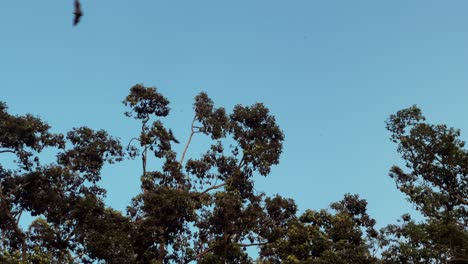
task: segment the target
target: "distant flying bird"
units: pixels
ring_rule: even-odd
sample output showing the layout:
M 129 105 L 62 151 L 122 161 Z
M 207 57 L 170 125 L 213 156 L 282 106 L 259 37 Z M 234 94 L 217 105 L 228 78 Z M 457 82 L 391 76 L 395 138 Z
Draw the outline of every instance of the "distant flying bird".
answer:
M 170 140 L 174 141 L 175 143 L 179 144 L 180 142 L 175 138 L 171 129 L 169 129 L 169 134 Z
M 76 26 L 80 21 L 80 19 L 83 15 L 83 11 L 82 13 L 81 6 L 79 0 L 75 0 L 74 18 L 73 25 L 74 26 Z

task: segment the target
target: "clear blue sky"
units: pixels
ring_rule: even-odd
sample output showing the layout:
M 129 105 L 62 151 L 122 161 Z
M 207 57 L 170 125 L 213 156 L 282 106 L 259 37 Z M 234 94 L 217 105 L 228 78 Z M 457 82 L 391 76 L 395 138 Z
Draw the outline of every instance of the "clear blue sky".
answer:
M 12 112 L 19 114 L 31 112 L 45 119 L 59 132 L 65 132 L 73 127 L 85 125 L 105 129 L 125 142 L 136 133 L 139 124 L 123 117 L 124 108 L 121 102 L 131 86 L 138 83 L 156 87 L 172 101 L 173 115 L 166 121 L 183 143 L 188 138 L 193 98 L 200 91 L 206 91 L 218 105 L 231 109 L 234 104 L 266 103 L 287 135 L 281 162 L 267 179 L 257 179 L 257 189 L 294 198 L 302 209 L 320 209 L 341 198 L 345 192 L 358 193 L 369 202 L 369 210 L 381 225 L 391 223 L 411 208 L 387 175 L 390 166 L 401 162 L 383 123 L 389 115 L 414 103 L 420 106 L 430 121 L 447 123 L 467 132 L 468 92 L 468 1 L 387 1 L 311 0 L 297 1 L 257 0 L 217 1 L 98 0 L 81 0 L 85 15 L 77 27 L 72 27 L 73 0 L 55 1 L 1 1 L 0 10 L 0 100 L 7 102 Z M 108 189 L 107 203 L 122 211 L 139 189 L 139 162 L 125 162 L 105 169 L 102 185 Z M 202 139 L 196 137 L 192 148 L 200 151 Z

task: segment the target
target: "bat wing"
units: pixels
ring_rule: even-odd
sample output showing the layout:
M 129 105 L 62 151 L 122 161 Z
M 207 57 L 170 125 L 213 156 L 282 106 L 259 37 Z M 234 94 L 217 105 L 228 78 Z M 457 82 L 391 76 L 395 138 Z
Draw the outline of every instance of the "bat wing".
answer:
M 74 17 L 73 25 L 76 26 L 80 21 L 80 19 L 83 14 L 81 8 L 80 2 L 77 0 L 75 0 L 75 4 Z
M 81 16 L 76 14 L 75 15 L 73 23 L 74 27 L 75 26 L 79 23 L 80 19 Z

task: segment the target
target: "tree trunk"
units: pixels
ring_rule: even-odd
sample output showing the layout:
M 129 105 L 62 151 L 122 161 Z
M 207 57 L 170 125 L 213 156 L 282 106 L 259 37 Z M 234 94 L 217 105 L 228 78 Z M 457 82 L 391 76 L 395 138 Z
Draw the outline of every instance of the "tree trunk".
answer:
M 11 213 L 11 212 L 6 203 L 4 197 L 1 197 L 1 204 L 0 208 L 5 212 L 5 214 L 10 222 L 13 229 L 18 238 L 21 240 L 22 252 L 22 261 L 27 264 L 27 254 L 26 237 L 24 233 L 20 228 L 18 225 L 16 220 Z
M 161 241 L 159 247 L 159 258 L 158 260 L 160 264 L 163 264 L 165 256 L 165 239 L 163 238 L 161 238 Z

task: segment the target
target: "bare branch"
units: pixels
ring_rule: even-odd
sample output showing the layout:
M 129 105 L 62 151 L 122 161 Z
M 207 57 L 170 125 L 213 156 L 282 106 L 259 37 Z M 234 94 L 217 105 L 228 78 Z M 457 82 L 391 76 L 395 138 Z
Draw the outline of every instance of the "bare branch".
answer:
M 139 139 L 134 137 L 135 138 L 132 138 L 129 142 L 127 146 L 127 150 L 129 148 L 133 140 L 139 141 Z
M 245 164 L 244 165 L 245 159 L 245 155 L 243 154 L 242 158 L 239 163 L 238 166 L 240 168 L 244 166 Z
M 7 150 L 0 150 L 0 154 L 3 153 L 11 153 L 15 154 L 16 153 L 12 150 L 5 149 Z
M 247 244 L 241 244 L 243 243 L 235 244 L 241 247 L 259 246 L 265 245 L 271 243 L 267 241 L 268 242 L 262 242 Z
M 21 218 L 22 214 L 24 210 L 24 209 L 23 207 L 15 217 L 17 218 L 16 221 L 17 226 L 18 225 Z
M 191 133 L 185 147 L 183 152 L 182 155 L 181 159 L 179 163 L 182 165 L 183 162 L 187 151 L 190 144 L 193 136 L 196 132 L 194 129 L 194 124 L 196 120 L 196 116 L 194 116 L 191 126 Z
M 142 156 L 142 162 L 143 176 L 146 176 L 146 168 L 147 158 L 147 154 L 148 146 L 145 145 L 145 146 Z
M 210 187 L 202 192 L 200 193 L 203 194 L 204 194 L 214 189 L 216 189 L 222 187 L 226 185 L 226 183 L 224 183 Z

